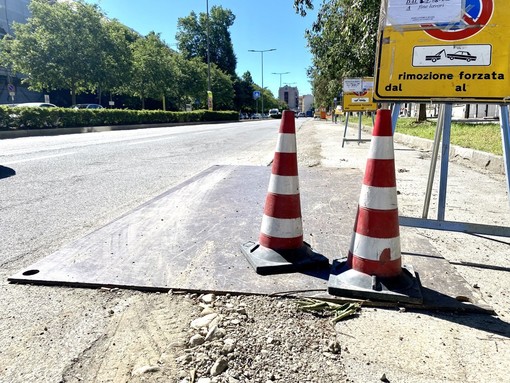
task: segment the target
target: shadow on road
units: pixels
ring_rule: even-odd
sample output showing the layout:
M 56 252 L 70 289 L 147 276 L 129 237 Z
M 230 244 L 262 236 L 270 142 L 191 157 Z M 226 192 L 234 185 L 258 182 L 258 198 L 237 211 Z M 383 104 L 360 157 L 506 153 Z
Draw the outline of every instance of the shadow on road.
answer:
M 14 169 L 7 167 L 1 166 L 0 164 L 0 179 L 2 179 L 10 177 L 16 175 L 16 173 Z

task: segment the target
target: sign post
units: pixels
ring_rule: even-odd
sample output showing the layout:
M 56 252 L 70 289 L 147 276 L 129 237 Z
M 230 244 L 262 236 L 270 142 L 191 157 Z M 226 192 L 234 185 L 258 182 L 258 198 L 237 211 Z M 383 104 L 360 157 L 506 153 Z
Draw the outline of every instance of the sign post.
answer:
M 207 98 L 208 110 L 211 111 L 213 110 L 213 95 L 212 91 L 207 91 Z
M 345 114 L 345 127 L 343 137 L 342 146 L 343 148 L 346 141 L 357 141 L 358 143 L 370 141 L 370 139 L 361 139 L 362 121 L 362 112 L 375 112 L 377 109 L 377 104 L 373 99 L 374 78 L 370 77 L 364 77 L 362 78 L 347 78 L 343 79 L 343 96 L 342 100 L 343 104 L 343 110 Z M 358 137 L 357 139 L 348 139 L 346 136 L 348 126 L 349 118 L 352 112 L 359 112 Z
M 11 97 L 11 102 L 14 103 L 14 98 L 16 93 L 16 89 L 14 85 L 10 83 L 9 83 L 7 87 L 8 89 L 9 96 Z

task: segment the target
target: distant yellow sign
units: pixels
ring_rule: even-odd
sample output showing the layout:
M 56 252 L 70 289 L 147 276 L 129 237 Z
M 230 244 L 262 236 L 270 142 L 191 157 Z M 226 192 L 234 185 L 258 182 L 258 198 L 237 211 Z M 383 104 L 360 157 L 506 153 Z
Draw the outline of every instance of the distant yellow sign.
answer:
M 374 78 L 370 77 L 365 77 L 363 78 L 347 78 L 343 80 L 343 111 L 346 112 L 373 111 L 377 110 L 377 104 L 373 99 Z
M 380 29 L 377 56 L 374 98 L 380 101 L 429 101 L 433 100 L 454 101 L 507 102 L 510 95 L 510 47 L 508 35 L 510 28 L 510 8 L 505 0 L 465 0 L 462 22 L 443 24 L 425 24 L 410 26 L 380 24 L 385 26 Z M 419 7 L 441 7 L 442 2 L 420 1 Z M 437 12 L 443 11 L 439 8 Z

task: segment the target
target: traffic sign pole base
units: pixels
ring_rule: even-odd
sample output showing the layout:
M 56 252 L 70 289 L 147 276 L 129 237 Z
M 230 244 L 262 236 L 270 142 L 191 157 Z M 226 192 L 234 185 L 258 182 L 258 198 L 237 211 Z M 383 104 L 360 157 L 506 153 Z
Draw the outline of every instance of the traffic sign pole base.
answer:
M 334 260 L 328 284 L 328 293 L 332 295 L 374 300 L 420 304 L 424 303 L 421 291 L 421 286 L 412 266 L 408 265 L 403 265 L 401 274 L 395 277 L 387 278 L 378 277 L 373 275 L 366 274 L 351 268 L 347 265 L 347 258 L 339 260 Z
M 258 274 L 263 275 L 267 275 L 289 273 L 329 267 L 329 260 L 324 256 L 314 252 L 308 244 L 303 241 L 303 246 L 297 249 L 287 250 L 274 250 L 263 246 L 258 243 L 250 241 L 241 245 L 241 249 L 248 261 Z

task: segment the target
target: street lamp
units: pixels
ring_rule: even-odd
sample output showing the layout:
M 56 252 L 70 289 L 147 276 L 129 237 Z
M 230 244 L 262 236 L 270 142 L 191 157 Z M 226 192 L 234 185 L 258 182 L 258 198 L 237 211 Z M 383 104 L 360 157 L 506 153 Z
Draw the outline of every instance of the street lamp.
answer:
M 280 72 L 276 73 L 274 72 L 271 74 L 279 75 L 280 77 L 280 83 L 279 87 L 281 88 L 282 82 L 282 75 L 288 74 L 291 72 Z
M 209 13 L 209 9 L 208 0 L 206 0 L 206 6 L 207 10 L 206 19 L 206 24 L 207 46 L 207 66 L 208 70 L 207 95 L 207 106 L 209 111 L 213 111 L 213 95 L 211 89 L 211 75 L 210 52 L 210 28 Z
M 207 10 L 206 19 L 206 25 L 207 45 L 207 54 L 208 74 L 208 90 L 210 93 L 211 89 L 211 76 L 210 55 L 210 46 L 209 25 L 209 11 L 208 0 L 206 0 L 206 6 Z
M 262 75 L 262 82 L 261 101 L 261 109 L 263 115 L 264 113 L 264 103 L 263 99 L 264 83 L 263 60 L 263 56 L 264 52 L 276 51 L 275 50 L 277 49 L 273 48 L 272 49 L 262 50 L 247 50 L 250 52 L 260 52 L 261 54 Z

